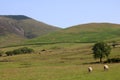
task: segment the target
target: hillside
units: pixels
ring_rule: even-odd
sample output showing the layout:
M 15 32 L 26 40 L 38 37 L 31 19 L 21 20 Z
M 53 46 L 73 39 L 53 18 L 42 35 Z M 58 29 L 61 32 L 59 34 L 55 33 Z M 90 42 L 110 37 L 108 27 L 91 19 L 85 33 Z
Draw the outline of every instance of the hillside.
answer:
M 31 40 L 28 41 L 28 43 L 34 43 L 38 42 L 36 43 L 43 42 L 90 42 L 105 41 L 117 41 L 115 40 L 119 41 L 120 39 L 120 26 L 119 24 L 103 23 L 88 23 L 90 24 L 85 24 L 73 26 L 59 31 L 58 32 L 54 32 L 50 34 L 44 36 Z
M 3 46 L 5 44 L 11 43 L 9 44 L 13 43 L 11 42 L 15 43 L 25 39 L 29 39 L 37 37 L 42 35 L 47 34 L 50 32 L 55 31 L 60 29 L 60 28 L 46 24 L 42 22 L 37 21 L 29 17 L 22 15 L 4 15 L 0 16 L 0 45 L 2 42 Z
M 104 64 L 102 63 L 98 63 L 99 59 L 95 59 L 93 58 L 92 49 L 93 43 L 57 43 L 57 44 L 37 45 L 27 45 L 11 47 L 0 48 L 1 53 L 2 51 L 2 56 L 0 56 L 0 80 L 97 80 L 119 80 L 120 68 L 120 63 L 105 63 L 109 66 L 109 70 L 108 71 L 104 71 Z M 100 26 L 95 27 L 94 24 L 87 24 L 80 26 L 71 27 L 63 30 L 54 32 L 36 39 L 29 41 L 30 44 L 30 42 L 33 43 L 40 42 L 40 39 L 42 43 L 43 42 L 61 41 L 68 40 L 66 35 L 69 35 L 69 41 L 76 40 L 71 38 L 78 37 L 79 34 L 85 35 L 81 32 L 86 33 L 86 35 L 92 34 L 92 32 L 96 33 L 103 34 L 102 32 L 106 31 L 107 33 L 110 32 L 115 35 L 118 33 L 119 33 L 117 30 L 119 30 L 119 24 L 118 26 L 113 24 L 113 26 L 108 27 L 101 26 L 103 25 L 112 25 L 107 23 L 103 24 L 100 24 Z M 31 48 L 35 51 L 32 53 L 31 53 L 8 56 L 5 55 L 5 52 L 9 52 L 23 47 L 25 48 L 26 47 Z M 113 47 L 110 55 L 109 58 L 120 57 L 119 50 L 120 52 L 120 48 L 116 47 L 114 49 Z M 93 69 L 94 70 L 90 73 L 88 73 L 88 68 L 90 65 Z M 101 40 L 108 36 L 106 36 L 101 39 L 98 40 Z M 106 61 L 106 58 L 104 58 L 103 61 Z M 83 38 L 81 37 L 82 38 L 77 38 L 80 40 Z M 115 75 L 116 76 L 111 76 L 111 75 Z M 115 34 L 115 31 L 117 31 L 117 32 Z M 87 36 L 85 37 L 89 37 L 91 36 Z M 108 35 L 109 37 L 111 36 L 109 35 Z M 75 35 L 78 34 L 77 36 Z
M 110 68 L 108 71 L 104 71 L 103 64 L 95 63 L 100 60 L 98 59 L 95 60 L 93 57 L 93 54 L 91 54 L 91 48 L 92 44 L 88 43 L 79 43 L 81 44 L 73 43 L 57 43 L 59 44 L 37 45 L 28 45 L 27 47 L 29 47 L 35 50 L 35 52 L 30 54 L 14 55 L 12 56 L 0 57 L 0 80 L 97 80 L 119 80 L 120 76 L 120 63 L 107 63 Z M 109 57 L 111 58 L 112 57 L 120 56 L 119 51 L 120 53 L 120 48 L 113 48 Z M 2 51 L 10 51 L 15 49 L 20 48 L 20 46 L 18 47 L 14 47 L 2 48 Z M 89 66 L 93 67 L 93 72 L 89 73 L 88 72 L 88 68 Z M 44 51 L 40 51 L 44 49 L 46 50 Z M 115 75 L 113 76 L 110 75 Z M 26 44 L 25 46 L 26 48 Z M 106 60 L 105 58 L 104 60 Z

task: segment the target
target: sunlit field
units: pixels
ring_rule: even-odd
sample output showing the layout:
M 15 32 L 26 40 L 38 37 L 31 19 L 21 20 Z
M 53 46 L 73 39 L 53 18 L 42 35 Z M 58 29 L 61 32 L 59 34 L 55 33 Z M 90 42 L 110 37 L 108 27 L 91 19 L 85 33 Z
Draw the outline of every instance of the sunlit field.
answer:
M 25 54 L 12 56 L 0 57 L 0 80 L 119 80 L 120 70 L 120 63 L 107 63 L 110 68 L 108 71 L 104 71 L 103 66 L 105 64 L 95 63 L 96 62 L 100 61 L 98 60 L 100 59 L 96 60 L 93 58 L 92 51 L 91 49 L 93 44 L 91 43 L 61 43 L 57 44 L 39 45 L 32 45 L 26 46 L 32 48 L 36 51 L 33 53 L 29 54 Z M 119 54 L 120 49 L 119 47 L 117 48 L 112 49 L 112 51 L 109 57 L 120 56 L 120 52 Z M 1 48 L 1 50 L 5 52 L 6 51 L 15 49 L 24 46 L 18 46 L 20 47 L 15 47 Z M 93 67 L 93 70 L 90 74 L 87 69 L 89 66 Z M 41 50 L 45 49 L 44 50 L 44 51 Z M 105 58 L 104 60 L 106 60 Z

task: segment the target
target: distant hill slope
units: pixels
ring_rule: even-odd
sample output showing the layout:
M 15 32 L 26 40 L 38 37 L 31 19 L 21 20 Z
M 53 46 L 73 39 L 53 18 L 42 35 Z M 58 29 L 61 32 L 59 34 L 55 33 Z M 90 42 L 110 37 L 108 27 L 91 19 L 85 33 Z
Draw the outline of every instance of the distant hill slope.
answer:
M 78 25 L 74 26 L 61 30 L 57 32 L 54 32 L 50 34 L 40 37 L 37 38 L 32 40 L 30 40 L 26 43 L 32 43 L 47 42 L 90 42 L 105 41 L 109 41 L 120 40 L 120 26 L 119 24 L 103 23 L 90 23 L 88 24 Z
M 13 42 L 18 42 L 25 39 L 29 39 L 37 37 L 42 35 L 49 34 L 47 33 L 52 32 L 60 29 L 60 28 L 46 24 L 42 22 L 37 21 L 29 17 L 22 15 L 1 15 L 0 18 L 0 44 L 2 43 L 3 45 L 3 42 L 7 43 L 7 44 L 12 42 L 15 43 Z

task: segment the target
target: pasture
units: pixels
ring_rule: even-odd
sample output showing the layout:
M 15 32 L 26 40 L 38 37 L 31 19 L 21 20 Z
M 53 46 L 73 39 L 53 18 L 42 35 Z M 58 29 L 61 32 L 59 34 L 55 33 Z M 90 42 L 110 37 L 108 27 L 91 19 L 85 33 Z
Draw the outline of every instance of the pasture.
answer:
M 112 63 L 108 64 L 110 68 L 110 70 L 106 71 L 104 71 L 103 66 L 105 64 L 94 63 L 100 60 L 94 60 L 93 58 L 91 49 L 93 44 L 91 43 L 57 43 L 59 44 L 55 44 L 37 45 L 32 45 L 26 46 L 32 48 L 36 51 L 34 53 L 30 54 L 25 54 L 12 56 L 4 57 L 0 57 L 0 80 L 97 80 L 118 80 L 120 79 L 119 74 L 120 76 L 120 63 Z M 120 52 L 119 54 L 120 48 L 114 48 L 111 53 L 109 57 L 120 56 Z M 5 52 L 5 51 L 12 50 L 18 48 L 18 47 L 10 47 L 6 48 L 1 48 L 1 50 Z M 87 68 L 90 66 L 94 67 L 93 68 L 93 72 L 90 73 L 89 74 Z M 43 51 L 41 50 L 45 49 L 45 51 Z M 20 47 L 24 47 L 22 46 L 18 46 Z

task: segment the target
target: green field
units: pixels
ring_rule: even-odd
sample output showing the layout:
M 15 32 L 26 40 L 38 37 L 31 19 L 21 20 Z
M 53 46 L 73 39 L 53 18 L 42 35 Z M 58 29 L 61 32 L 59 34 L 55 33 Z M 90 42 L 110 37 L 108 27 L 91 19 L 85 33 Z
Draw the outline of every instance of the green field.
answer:
M 102 41 L 109 41 L 107 42 L 118 41 L 119 43 L 120 39 L 120 36 L 119 38 L 120 32 L 120 25 L 116 24 L 104 23 L 89 23 L 91 24 L 87 24 L 79 25 L 71 27 L 55 32 L 51 33 L 47 35 L 42 36 L 31 40 L 26 41 L 27 44 L 45 43 L 56 43 L 54 42 L 63 43 L 65 42 L 69 43 L 73 42 L 74 43 L 78 43 L 76 42 L 81 43 L 95 42 Z
M 0 80 L 97 80 L 118 80 L 120 79 L 119 74 L 120 76 L 120 63 L 112 63 L 108 64 L 110 68 L 109 71 L 104 71 L 103 69 L 103 65 L 105 64 L 91 64 L 100 60 L 94 60 L 92 54 L 91 55 L 92 51 L 91 50 L 93 43 L 59 43 L 57 44 L 36 45 L 32 45 L 26 46 L 32 48 L 36 51 L 32 54 L 25 54 L 13 56 L 5 57 L 0 57 Z M 120 56 L 119 51 L 120 51 L 120 47 L 112 49 L 112 51 L 110 57 Z M 10 47 L 6 48 L 1 48 L 1 50 L 5 52 L 5 51 L 12 50 L 18 48 L 18 47 Z M 91 66 L 93 67 L 93 71 L 92 73 L 88 73 L 87 69 L 90 65 Z M 40 51 L 44 49 L 46 50 L 44 51 Z M 24 47 L 22 46 L 18 46 L 20 47 Z

